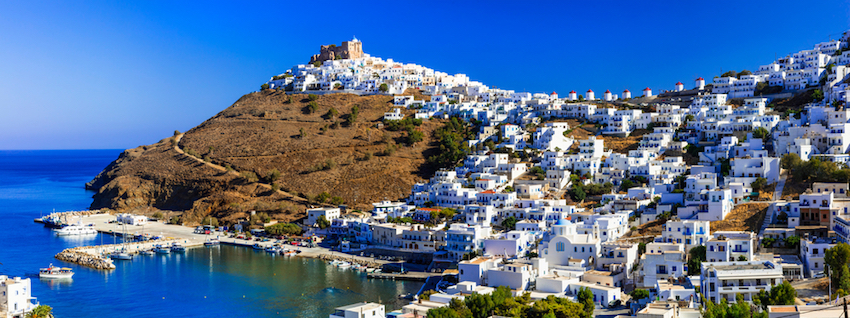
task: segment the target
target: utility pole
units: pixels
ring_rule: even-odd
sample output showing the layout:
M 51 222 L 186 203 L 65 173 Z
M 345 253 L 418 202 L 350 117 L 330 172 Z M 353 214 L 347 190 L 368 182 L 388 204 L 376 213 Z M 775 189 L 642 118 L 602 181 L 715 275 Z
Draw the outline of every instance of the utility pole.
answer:
M 848 318 L 848 311 L 847 302 L 846 298 L 843 298 L 843 303 L 844 317 L 847 318 Z

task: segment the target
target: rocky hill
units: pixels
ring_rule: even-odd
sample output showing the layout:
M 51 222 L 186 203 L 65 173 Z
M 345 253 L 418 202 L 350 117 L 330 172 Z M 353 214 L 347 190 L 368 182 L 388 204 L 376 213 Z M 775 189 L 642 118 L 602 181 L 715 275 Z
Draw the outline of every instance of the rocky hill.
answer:
M 86 186 L 98 191 L 90 208 L 107 208 L 123 211 L 151 207 L 164 210 L 185 211 L 184 222 L 196 222 L 210 214 L 226 221 L 246 217 L 249 211 L 265 212 L 277 220 L 288 221 L 301 218 L 307 205 L 336 204 L 342 203 L 354 208 L 371 209 L 371 202 L 407 198 L 415 181 L 429 178 L 435 169 L 425 159 L 438 152 L 438 144 L 432 136 L 435 129 L 444 125 L 440 120 L 427 121 L 415 128 L 423 133 L 423 140 L 410 145 L 405 130 L 391 131 L 380 124 L 383 114 L 392 109 L 392 97 L 343 94 L 312 96 L 301 94 L 288 95 L 281 91 L 266 90 L 245 95 L 231 106 L 189 131 L 150 145 L 127 150 Z

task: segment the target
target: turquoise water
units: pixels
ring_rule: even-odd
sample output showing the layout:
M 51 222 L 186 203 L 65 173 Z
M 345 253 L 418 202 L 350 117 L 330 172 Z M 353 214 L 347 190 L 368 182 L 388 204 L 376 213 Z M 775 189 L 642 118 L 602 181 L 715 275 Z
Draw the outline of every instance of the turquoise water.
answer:
M 365 275 L 349 270 L 341 270 L 314 259 L 286 258 L 247 248 L 228 246 L 189 249 L 186 254 L 141 256 L 132 261 L 117 263 L 117 270 L 100 271 L 58 261 L 52 257 L 64 248 L 114 241 L 112 236 L 94 236 L 87 238 L 59 238 L 39 224 L 33 223 L 33 219 L 52 211 L 83 210 L 90 204 L 92 192 L 82 186 L 118 155 L 119 150 L 76 150 L 72 151 L 0 151 L 0 220 L 4 222 L 0 235 L 0 274 L 32 278 L 33 294 L 40 303 L 52 306 L 57 318 L 103 316 L 140 317 L 172 316 L 197 317 L 327 317 L 335 307 L 363 301 L 381 302 L 398 309 L 402 304 L 396 295 L 417 291 L 422 283 L 366 279 Z M 71 282 L 40 280 L 37 276 L 38 268 L 45 267 L 50 263 L 74 268 L 76 274 Z

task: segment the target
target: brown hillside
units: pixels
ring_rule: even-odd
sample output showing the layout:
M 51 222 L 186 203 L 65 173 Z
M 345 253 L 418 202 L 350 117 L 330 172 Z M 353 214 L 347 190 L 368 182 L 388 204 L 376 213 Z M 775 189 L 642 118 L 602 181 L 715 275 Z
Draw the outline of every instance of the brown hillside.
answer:
M 128 150 L 89 184 L 90 188 L 98 190 L 91 208 L 104 207 L 123 210 L 150 205 L 162 209 L 191 211 L 190 215 L 197 218 L 210 213 L 227 218 L 245 217 L 250 209 L 289 219 L 300 217 L 308 199 L 324 192 L 340 197 L 346 205 L 369 210 L 370 203 L 386 199 L 396 200 L 406 198 L 415 182 L 430 177 L 433 171 L 425 159 L 436 152 L 436 143 L 432 142 L 432 132 L 443 125 L 441 121 L 427 121 L 417 128 L 424 133 L 424 140 L 411 146 L 406 145 L 406 131 L 393 132 L 378 127 L 383 114 L 392 108 L 392 96 L 360 96 L 349 94 L 335 94 L 320 96 L 315 100 L 318 110 L 310 112 L 308 95 L 300 94 L 289 95 L 276 91 L 264 91 L 245 95 L 234 104 L 183 135 L 179 143 L 180 149 L 195 156 L 181 155 L 171 144 L 171 137 L 154 145 Z M 266 178 L 276 168 L 281 174 L 275 182 L 282 191 L 272 192 L 270 179 Z M 350 126 L 345 122 L 355 105 L 360 109 L 357 118 Z M 204 158 L 219 166 L 217 170 L 200 162 L 198 158 Z M 332 107 L 340 114 L 335 117 L 325 116 Z M 235 172 L 224 172 L 221 167 L 231 167 Z M 252 178 L 251 173 L 260 177 Z

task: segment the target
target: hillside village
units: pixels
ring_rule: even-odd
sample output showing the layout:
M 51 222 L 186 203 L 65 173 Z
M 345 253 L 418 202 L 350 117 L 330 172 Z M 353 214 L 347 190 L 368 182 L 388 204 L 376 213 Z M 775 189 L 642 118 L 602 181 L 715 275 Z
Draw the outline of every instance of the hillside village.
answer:
M 512 296 L 541 300 L 551 296 L 592 302 L 597 309 L 627 305 L 633 317 L 696 317 L 712 304 L 756 303 L 759 313 L 815 317 L 830 293 L 825 290 L 794 305 L 786 302 L 764 303 L 764 294 L 774 288 L 792 288 L 785 282 L 814 280 L 829 275 L 825 253 L 850 236 L 850 174 L 842 174 L 850 157 L 850 112 L 847 108 L 850 36 L 845 36 L 775 60 L 752 71 L 730 72 L 706 81 L 703 77 L 674 84 L 669 90 L 645 89 L 634 97 L 628 89 L 617 95 L 608 90 L 597 97 L 593 91 L 543 94 L 491 88 L 462 74 L 451 75 L 418 65 L 401 63 L 363 53 L 362 43 L 357 39 L 325 47 L 307 63 L 270 79 L 262 88 L 312 94 L 344 93 L 393 95 L 393 105 L 385 115 L 383 125 L 441 118 L 477 128 L 475 139 L 463 140 L 463 158 L 439 170 L 431 179 L 417 184 L 405 200 L 376 202 L 371 213 L 352 213 L 343 206 L 308 209 L 304 225 L 311 234 L 337 241 L 342 252 L 381 251 L 420 260 L 426 254 L 425 271 L 456 273 L 457 283 L 446 284 L 388 317 L 438 316 L 458 299 L 497 292 L 499 286 L 507 286 Z M 630 150 L 616 152 L 605 142 L 638 137 Z M 747 218 L 749 224 L 732 228 L 730 218 Z M 802 99 L 798 108 L 788 104 Z M 577 129 L 590 134 L 577 137 Z

